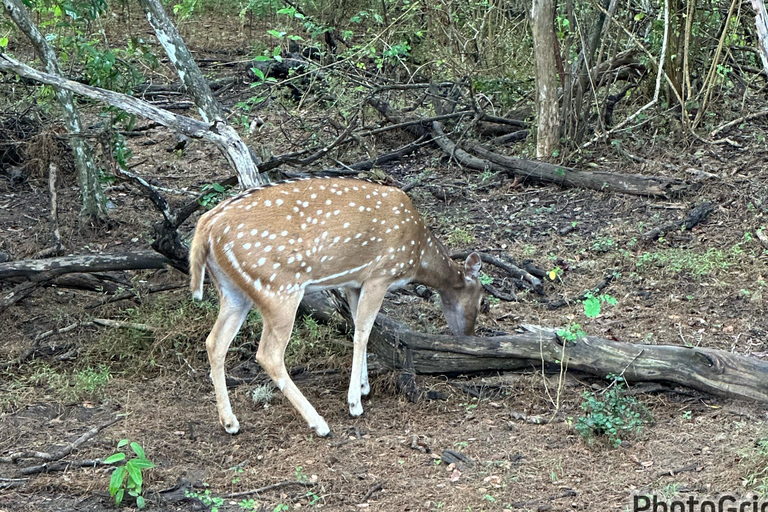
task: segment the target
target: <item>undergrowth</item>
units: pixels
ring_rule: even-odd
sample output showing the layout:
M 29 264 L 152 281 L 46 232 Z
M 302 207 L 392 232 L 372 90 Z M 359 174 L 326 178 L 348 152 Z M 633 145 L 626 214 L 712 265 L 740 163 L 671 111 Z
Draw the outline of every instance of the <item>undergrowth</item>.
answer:
M 626 437 L 640 432 L 643 424 L 649 422 L 650 414 L 636 398 L 626 394 L 625 381 L 622 377 L 609 374 L 608 378 L 614 382 L 602 392 L 598 393 L 585 391 L 582 395 L 583 401 L 580 407 L 585 411 L 585 415 L 578 418 L 574 426 L 577 431 L 586 442 L 591 445 L 598 439 L 604 438 L 614 447 L 619 446 Z

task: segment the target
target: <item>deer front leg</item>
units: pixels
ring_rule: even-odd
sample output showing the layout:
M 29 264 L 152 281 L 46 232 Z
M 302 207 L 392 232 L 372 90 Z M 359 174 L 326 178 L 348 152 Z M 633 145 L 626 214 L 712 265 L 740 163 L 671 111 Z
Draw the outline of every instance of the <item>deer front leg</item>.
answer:
M 354 325 L 357 325 L 357 309 L 361 291 L 361 288 L 346 288 L 345 293 Z M 367 343 L 363 350 L 361 376 L 361 395 L 365 397 L 369 395 L 370 391 L 370 387 L 367 368 Z
M 367 282 L 362 288 L 360 293 L 356 312 L 352 367 L 348 395 L 349 412 L 352 417 L 359 417 L 363 412 L 361 397 L 363 384 L 369 389 L 367 375 L 367 362 L 365 361 L 367 353 L 367 343 L 374 321 L 382 303 L 388 287 L 386 283 L 372 282 Z
M 219 313 L 216 321 L 206 341 L 206 346 L 211 369 L 210 376 L 214 386 L 220 423 L 229 434 L 236 434 L 239 430 L 239 423 L 232 411 L 226 384 L 225 373 L 225 359 L 230 344 L 242 325 L 251 307 L 251 302 L 247 299 L 237 296 L 226 296 L 222 294 Z

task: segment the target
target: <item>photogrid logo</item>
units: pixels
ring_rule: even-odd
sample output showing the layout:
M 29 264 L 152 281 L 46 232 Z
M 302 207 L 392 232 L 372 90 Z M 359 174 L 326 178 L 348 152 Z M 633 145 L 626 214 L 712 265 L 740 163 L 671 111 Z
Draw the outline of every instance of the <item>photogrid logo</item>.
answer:
M 673 500 L 668 500 L 657 495 L 634 495 L 633 500 L 632 512 L 768 512 L 768 501 L 761 501 L 757 494 L 750 499 L 746 498 L 741 498 L 731 495 L 723 495 L 717 498 L 704 498 L 700 499 L 695 496 L 689 496 L 685 499 Z

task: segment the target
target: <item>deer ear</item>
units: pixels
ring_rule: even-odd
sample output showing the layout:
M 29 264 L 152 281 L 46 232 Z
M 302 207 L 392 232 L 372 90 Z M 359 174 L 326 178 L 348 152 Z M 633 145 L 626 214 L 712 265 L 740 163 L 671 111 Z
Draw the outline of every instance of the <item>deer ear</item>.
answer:
M 472 252 L 466 259 L 464 263 L 465 275 L 470 278 L 476 279 L 479 277 L 479 273 L 481 266 L 481 259 L 480 255 L 476 252 Z

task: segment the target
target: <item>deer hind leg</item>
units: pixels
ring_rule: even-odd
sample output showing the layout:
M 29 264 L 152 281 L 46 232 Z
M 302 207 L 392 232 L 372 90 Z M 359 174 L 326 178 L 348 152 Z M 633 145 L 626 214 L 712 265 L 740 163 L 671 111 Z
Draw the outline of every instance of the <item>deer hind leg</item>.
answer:
M 282 392 L 309 425 L 310 429 L 314 429 L 319 436 L 327 436 L 330 432 L 328 425 L 297 387 L 288 374 L 284 362 L 284 352 L 289 341 L 295 318 L 296 312 L 303 294 L 298 294 L 293 296 L 284 296 L 282 302 L 269 311 L 262 311 L 263 323 L 263 330 L 256 357 L 260 364 Z
M 359 288 L 346 288 L 345 292 L 354 324 L 357 325 L 357 309 L 360 297 L 361 289 Z M 361 379 L 360 383 L 362 396 L 368 396 L 370 392 L 370 386 L 368 377 L 367 360 L 367 344 L 363 348 L 361 374 Z
M 206 346 L 211 370 L 210 374 L 214 387 L 220 423 L 229 434 L 236 434 L 239 430 L 239 423 L 232 411 L 225 379 L 225 358 L 231 342 L 239 330 L 252 306 L 250 299 L 231 291 L 226 294 L 221 294 L 219 315 L 206 341 Z
M 367 388 L 367 365 L 366 360 L 368 339 L 376 316 L 380 308 L 387 290 L 387 283 L 369 282 L 363 285 L 360 292 L 355 317 L 355 328 L 352 369 L 348 394 L 348 400 L 350 415 L 354 417 L 360 416 L 363 412 L 361 400 L 363 377 Z

